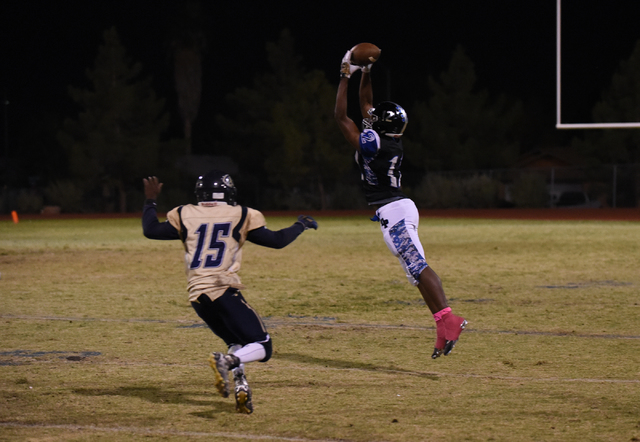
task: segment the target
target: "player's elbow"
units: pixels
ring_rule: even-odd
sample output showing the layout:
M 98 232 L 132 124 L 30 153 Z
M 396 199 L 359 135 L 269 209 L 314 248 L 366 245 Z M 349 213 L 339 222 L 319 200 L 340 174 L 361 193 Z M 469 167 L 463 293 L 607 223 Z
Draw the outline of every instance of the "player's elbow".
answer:
M 336 114 L 335 119 L 342 134 L 347 138 L 350 131 L 350 129 L 349 120 L 343 117 L 337 116 Z
M 339 125 L 344 118 L 346 114 L 342 111 L 336 108 L 334 111 L 334 118 Z

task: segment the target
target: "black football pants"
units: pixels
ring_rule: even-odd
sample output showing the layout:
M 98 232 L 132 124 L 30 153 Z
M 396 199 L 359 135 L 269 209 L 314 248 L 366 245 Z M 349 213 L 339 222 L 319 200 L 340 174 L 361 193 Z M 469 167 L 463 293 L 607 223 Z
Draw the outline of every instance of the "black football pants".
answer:
M 269 339 L 266 329 L 260 317 L 246 301 L 237 289 L 229 288 L 223 295 L 213 301 L 206 295 L 200 295 L 197 302 L 190 302 L 198 315 L 209 327 L 209 328 L 229 346 L 236 344 L 243 345 L 256 342 L 263 343 Z

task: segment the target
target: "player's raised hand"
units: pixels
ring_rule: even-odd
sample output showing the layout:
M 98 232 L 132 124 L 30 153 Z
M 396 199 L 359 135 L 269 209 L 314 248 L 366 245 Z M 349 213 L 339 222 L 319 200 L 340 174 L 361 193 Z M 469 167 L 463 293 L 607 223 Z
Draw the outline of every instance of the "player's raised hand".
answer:
M 341 77 L 350 78 L 351 75 L 362 67 L 355 65 L 351 64 L 351 58 L 352 50 L 348 50 L 345 54 L 341 62 L 340 75 Z
M 157 197 L 161 192 L 162 187 L 163 183 L 159 182 L 158 178 L 154 176 L 146 178 L 143 179 L 145 197 L 148 199 L 157 199 Z
M 300 215 L 297 222 L 301 223 L 307 231 L 310 227 L 311 228 L 317 231 L 318 225 L 314 218 L 310 216 L 304 215 Z

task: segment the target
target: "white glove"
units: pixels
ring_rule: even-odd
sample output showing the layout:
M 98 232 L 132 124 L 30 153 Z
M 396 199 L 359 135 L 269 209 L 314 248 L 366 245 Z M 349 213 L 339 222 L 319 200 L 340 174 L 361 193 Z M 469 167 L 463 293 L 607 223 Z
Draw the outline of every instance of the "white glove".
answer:
M 373 63 L 370 64 L 363 67 L 362 68 L 362 72 L 367 73 L 369 73 L 371 69 L 371 68 L 373 65 Z
M 341 65 L 340 74 L 341 78 L 343 77 L 350 78 L 351 75 L 362 67 L 351 64 L 351 56 L 352 50 L 348 50 L 345 54 L 342 60 Z

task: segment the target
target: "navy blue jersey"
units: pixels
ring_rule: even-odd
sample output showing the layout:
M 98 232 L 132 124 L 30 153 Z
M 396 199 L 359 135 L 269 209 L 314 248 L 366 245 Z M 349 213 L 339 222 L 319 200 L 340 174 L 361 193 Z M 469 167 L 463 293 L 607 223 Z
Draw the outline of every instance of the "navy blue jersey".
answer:
M 371 205 L 378 204 L 383 204 L 406 197 L 401 191 L 401 165 L 403 157 L 403 148 L 401 138 L 380 137 L 378 133 L 371 129 L 364 129 L 360 136 L 360 152 L 356 152 L 355 158 L 361 173 L 361 179 L 367 203 Z

